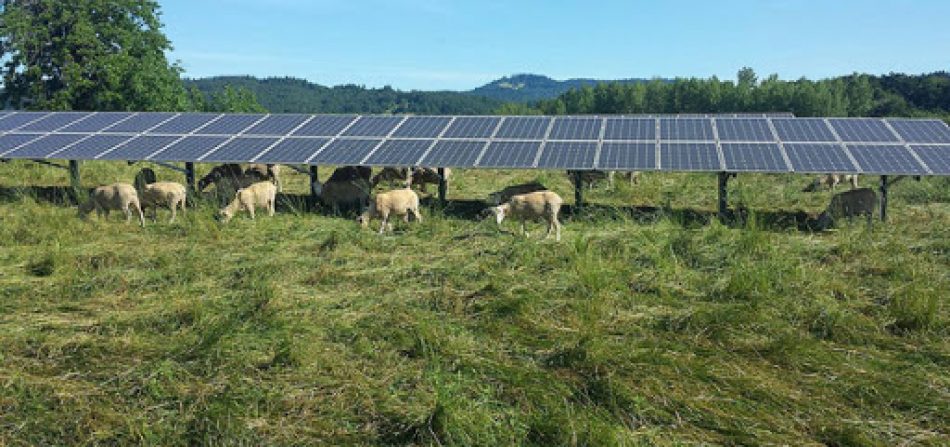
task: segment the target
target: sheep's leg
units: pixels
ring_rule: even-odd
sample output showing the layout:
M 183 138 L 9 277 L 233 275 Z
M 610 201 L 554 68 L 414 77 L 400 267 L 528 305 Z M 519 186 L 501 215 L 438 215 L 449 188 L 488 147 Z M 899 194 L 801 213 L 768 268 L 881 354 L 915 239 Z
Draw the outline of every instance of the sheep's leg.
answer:
M 416 221 L 420 223 L 424 220 L 423 219 L 422 216 L 417 207 L 411 210 L 413 214 Z
M 556 234 L 556 241 L 560 243 L 561 237 L 561 225 L 557 219 L 556 216 L 553 221 L 555 226 Z
M 255 207 L 253 206 L 246 206 L 246 210 L 247 210 L 250 216 L 250 219 L 253 220 L 255 219 Z
M 131 204 L 137 212 L 139 216 L 140 224 L 144 229 L 145 223 L 144 214 L 141 208 L 141 206 L 139 202 L 132 202 Z M 156 216 L 157 214 L 157 209 L 156 211 Z
M 274 198 L 269 201 L 267 205 L 268 207 L 268 216 L 272 218 L 275 214 L 275 206 L 276 198 Z
M 525 237 L 529 237 L 529 234 L 526 227 L 526 221 L 525 219 L 521 219 L 520 221 L 521 225 L 521 229 L 522 233 Z
M 403 217 L 404 222 L 408 225 L 410 221 L 410 212 L 411 211 L 407 210 Z
M 381 219 L 381 224 L 379 232 L 380 235 L 384 234 L 386 227 L 387 229 L 388 219 L 388 214 L 384 214 Z
M 170 202 L 171 217 L 169 223 L 174 223 L 176 216 L 176 212 L 178 205 L 175 201 Z M 157 216 L 157 210 L 156 212 L 156 218 Z

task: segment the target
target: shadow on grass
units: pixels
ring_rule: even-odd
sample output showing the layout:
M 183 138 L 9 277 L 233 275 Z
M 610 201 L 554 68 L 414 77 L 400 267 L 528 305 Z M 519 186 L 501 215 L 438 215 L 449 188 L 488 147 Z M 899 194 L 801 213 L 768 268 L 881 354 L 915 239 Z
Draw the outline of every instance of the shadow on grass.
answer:
M 579 209 L 567 203 L 562 208 L 562 216 L 570 221 L 590 221 L 608 219 L 631 219 L 643 224 L 655 222 L 665 217 L 686 227 L 694 227 L 707 225 L 718 216 L 711 210 L 691 208 L 674 208 L 650 206 L 618 206 L 589 203 Z M 70 187 L 58 186 L 27 186 L 23 187 L 0 187 L 0 202 L 15 202 L 25 197 L 59 206 L 77 206 L 76 196 Z M 756 227 L 763 230 L 783 231 L 794 230 L 809 232 L 817 231 L 815 217 L 803 211 L 755 211 L 754 216 Z M 435 196 L 422 197 L 422 205 L 428 208 L 439 209 L 447 217 L 466 220 L 482 220 L 488 204 L 480 200 L 455 199 L 447 201 L 443 208 Z M 280 193 L 278 197 L 277 211 L 285 213 L 316 212 L 326 215 L 333 215 L 332 211 L 321 203 L 315 202 L 308 194 L 292 194 Z M 747 208 L 731 209 L 722 221 L 725 225 L 735 228 L 747 227 L 753 212 Z M 199 202 L 204 206 L 215 207 L 220 205 L 220 199 L 212 193 L 202 193 Z M 342 209 L 340 215 L 353 218 L 361 211 L 356 209 Z M 92 189 L 87 189 L 79 195 L 85 198 Z

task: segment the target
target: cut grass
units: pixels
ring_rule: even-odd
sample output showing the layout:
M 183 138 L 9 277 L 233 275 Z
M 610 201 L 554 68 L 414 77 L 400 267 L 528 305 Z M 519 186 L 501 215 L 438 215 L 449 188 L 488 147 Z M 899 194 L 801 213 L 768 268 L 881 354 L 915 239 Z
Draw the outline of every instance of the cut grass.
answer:
M 45 193 L 30 186 L 67 185 L 64 172 L 15 162 L 0 165 L 0 376 L 0 443 L 15 445 L 112 444 L 192 445 L 196 444 L 649 445 L 655 444 L 946 445 L 950 440 L 950 396 L 947 291 L 950 286 L 950 183 L 947 178 L 901 183 L 892 190 L 891 222 L 868 229 L 858 222 L 821 235 L 798 230 L 797 217 L 821 210 L 831 194 L 799 194 L 806 178 L 790 176 L 742 176 L 729 184 L 733 205 L 751 209 L 743 225 L 726 226 L 711 219 L 716 177 L 709 175 L 646 175 L 639 186 L 589 192 L 588 201 L 604 205 L 566 218 L 562 243 L 517 237 L 512 223 L 499 233 L 490 222 L 462 217 L 458 209 L 426 210 L 424 224 L 398 225 L 395 233 L 380 237 L 345 218 L 285 209 L 274 218 L 237 218 L 225 227 L 214 222 L 210 204 L 192 210 L 177 224 L 157 223 L 141 229 L 117 219 L 78 221 L 74 208 L 45 200 Z M 449 199 L 478 199 L 503 186 L 537 178 L 571 201 L 571 187 L 561 172 L 456 172 Z M 85 186 L 133 178 L 134 168 L 115 163 L 87 163 L 83 168 Z M 289 173 L 287 190 L 305 192 L 307 177 Z M 159 177 L 181 180 L 165 170 Z

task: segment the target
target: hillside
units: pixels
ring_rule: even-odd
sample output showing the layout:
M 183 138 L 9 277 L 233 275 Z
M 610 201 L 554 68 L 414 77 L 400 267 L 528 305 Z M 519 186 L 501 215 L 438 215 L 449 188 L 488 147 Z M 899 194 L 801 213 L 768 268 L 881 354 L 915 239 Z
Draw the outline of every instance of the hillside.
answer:
M 345 217 L 305 211 L 301 200 L 309 179 L 288 169 L 277 216 L 217 223 L 210 203 L 192 209 L 175 224 L 166 224 L 167 210 L 144 229 L 123 223 L 121 217 L 77 219 L 75 209 L 30 186 L 68 185 L 65 171 L 14 160 L 0 169 L 0 445 L 498 445 L 661 445 L 946 446 L 950 442 L 948 312 L 946 293 L 950 286 L 950 184 L 945 177 L 903 182 L 891 190 L 891 221 L 868 228 L 861 220 L 820 235 L 796 228 L 796 218 L 824 207 L 831 193 L 802 194 L 803 176 L 741 175 L 729 185 L 733 203 L 755 211 L 747 224 L 723 225 L 714 220 L 715 175 L 645 174 L 638 185 L 591 191 L 586 214 L 563 213 L 563 242 L 539 242 L 542 226 L 531 223 L 532 239 L 517 236 L 517 223 L 480 220 L 462 200 L 479 200 L 496 188 L 537 178 L 571 202 L 571 187 L 561 172 L 457 171 L 453 176 L 448 210 L 425 207 L 423 223 L 395 223 L 396 232 L 381 237 Z M 137 166 L 93 161 L 83 165 L 84 186 L 131 179 Z M 160 180 L 182 181 L 180 174 L 159 169 Z
M 490 114 L 502 105 L 502 101 L 455 92 L 444 92 L 400 91 L 387 87 L 374 89 L 353 85 L 328 87 L 295 78 L 276 78 L 232 77 L 228 76 L 185 80 L 186 86 L 194 86 L 206 94 L 221 91 L 227 85 L 237 88 L 244 88 L 254 93 L 262 106 L 272 113 L 403 113 L 426 114 Z
M 530 74 L 520 74 L 502 78 L 472 90 L 467 93 L 507 102 L 514 102 L 527 103 L 556 98 L 569 90 L 589 86 L 593 86 L 601 83 L 614 82 L 624 84 L 635 84 L 649 81 L 642 79 L 610 80 L 580 79 L 570 79 L 562 81 L 555 80 L 545 76 Z

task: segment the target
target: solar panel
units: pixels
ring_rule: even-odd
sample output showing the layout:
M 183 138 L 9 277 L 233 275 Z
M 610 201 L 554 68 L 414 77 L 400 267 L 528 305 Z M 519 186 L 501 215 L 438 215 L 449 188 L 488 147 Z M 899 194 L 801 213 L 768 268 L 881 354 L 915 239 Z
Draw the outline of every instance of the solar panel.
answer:
M 487 138 L 492 136 L 501 119 L 500 117 L 458 117 L 449 127 L 443 136 L 446 138 Z
M 544 147 L 538 162 L 538 167 L 544 169 L 593 169 L 596 156 L 597 142 L 548 142 Z
M 400 138 L 434 138 L 439 136 L 451 120 L 450 117 L 411 116 L 393 133 L 393 137 Z
M 19 112 L 3 118 L 0 122 L 0 131 L 10 131 L 26 125 L 38 120 L 47 115 L 47 112 Z
M 156 134 L 185 134 L 193 132 L 221 115 L 212 113 L 190 113 L 180 115 L 150 130 L 149 133 Z
M 338 139 L 330 143 L 319 153 L 310 160 L 309 163 L 316 164 L 347 165 L 357 165 L 379 144 L 381 140 L 360 139 Z
M 628 118 L 607 118 L 604 137 L 605 140 L 656 140 L 656 119 Z
M 490 144 L 478 162 L 478 167 L 507 168 L 529 168 L 533 167 L 536 154 L 541 146 L 541 141 L 495 141 Z
M 432 144 L 432 140 L 388 140 L 381 145 L 378 149 L 369 156 L 363 164 L 374 166 L 414 166 L 426 151 Z
M 390 134 L 405 117 L 399 116 L 364 116 L 358 121 L 346 130 L 343 135 L 348 136 L 371 137 L 384 137 Z
M 54 113 L 33 122 L 18 129 L 19 132 L 51 132 L 87 117 L 92 114 L 88 112 L 61 112 L 59 113 Z
M 326 138 L 287 138 L 279 143 L 270 150 L 258 157 L 254 162 L 269 163 L 304 163 L 315 153 L 330 140 Z
M 666 140 L 709 141 L 713 141 L 713 131 L 710 119 L 685 118 L 673 119 L 666 118 L 660 120 L 661 139 Z
M 202 156 L 229 139 L 229 137 L 221 136 L 189 136 L 148 157 L 148 160 L 163 161 L 196 161 Z
M 813 118 L 796 118 L 792 119 L 771 119 L 772 123 L 780 140 L 786 142 L 832 142 L 837 140 L 832 132 L 823 119 Z
M 600 159 L 598 164 L 599 168 L 606 170 L 656 170 L 656 143 L 620 142 L 604 142 L 601 149 Z
M 723 143 L 721 147 L 723 152 L 726 170 L 732 172 L 785 172 L 789 171 L 781 152 L 779 145 L 775 143 Z
M 135 113 L 127 112 L 98 112 L 87 118 L 63 128 L 58 131 L 63 132 L 98 132 L 123 120 L 130 118 Z
M 794 171 L 805 173 L 857 173 L 858 171 L 839 144 L 813 144 L 793 143 L 784 145 Z
M 247 135 L 259 135 L 282 136 L 290 132 L 310 118 L 310 115 L 294 114 L 282 114 L 278 115 L 270 115 L 244 132 Z
M 926 170 L 903 145 L 848 145 L 849 150 L 862 169 L 863 173 L 876 173 L 922 175 L 928 174 Z
M 840 137 L 842 141 L 849 142 L 899 142 L 898 138 L 890 131 L 882 120 L 878 119 L 829 119 L 830 123 Z
M 478 157 L 486 146 L 488 142 L 476 141 L 440 140 L 435 145 L 420 163 L 421 166 L 436 167 L 467 167 L 474 166 Z
M 60 150 L 86 137 L 85 135 L 69 134 L 51 134 L 28 143 L 4 155 L 4 157 L 11 158 L 38 159 L 46 158 L 50 154 Z
M 312 120 L 308 122 L 298 129 L 293 135 L 298 136 L 309 136 L 332 137 L 336 136 L 346 128 L 350 124 L 357 119 L 357 115 L 325 115 L 321 116 L 317 116 Z
M 204 135 L 234 135 L 242 132 L 266 116 L 262 114 L 228 114 L 202 128 L 197 133 Z
M 744 118 L 727 118 L 715 120 L 719 138 L 722 141 L 745 142 L 761 142 L 776 141 L 766 119 Z
M 889 119 L 888 122 L 903 139 L 905 141 L 909 143 L 950 143 L 950 128 L 944 122 L 937 120 L 909 120 Z
M 912 146 L 912 148 L 935 175 L 950 175 L 950 145 L 941 145 L 939 146 Z
M 591 117 L 559 117 L 555 119 L 549 138 L 557 140 L 599 140 L 603 119 Z
M 118 122 L 112 126 L 102 130 L 105 133 L 137 133 L 144 132 L 175 116 L 175 113 L 152 112 L 154 113 L 140 113 L 122 121 Z
M 172 136 L 161 136 L 150 135 L 136 137 L 120 145 L 109 151 L 100 154 L 95 158 L 105 160 L 143 160 L 150 155 L 175 142 L 180 137 Z
M 52 158 L 69 160 L 76 159 L 93 159 L 98 155 L 110 149 L 127 141 L 133 137 L 122 135 L 93 135 L 88 138 L 84 139 L 61 151 L 51 155 L 47 158 Z
M 513 117 L 507 117 L 501 125 L 495 138 L 504 139 L 540 139 L 544 138 L 552 118 L 548 117 L 535 116 L 523 117 L 518 115 Z
M 663 143 L 661 146 L 661 166 L 662 170 L 682 171 L 719 171 L 723 170 L 718 157 L 718 152 L 715 143 Z
M 202 162 L 246 162 L 254 159 L 259 154 L 277 142 L 279 138 L 243 137 L 239 137 L 233 139 L 201 158 Z

